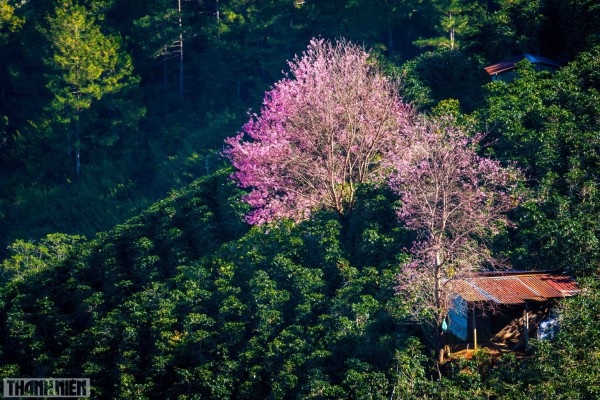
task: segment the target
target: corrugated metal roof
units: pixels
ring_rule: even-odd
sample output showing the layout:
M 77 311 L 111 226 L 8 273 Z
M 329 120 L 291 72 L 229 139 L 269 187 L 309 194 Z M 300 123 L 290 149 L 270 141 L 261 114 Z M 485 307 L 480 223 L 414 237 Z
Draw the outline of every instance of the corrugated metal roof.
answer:
M 490 75 L 495 75 L 502 72 L 510 70 L 515 68 L 516 63 L 524 59 L 524 56 L 515 57 L 510 59 L 504 60 L 492 65 L 488 66 L 484 68 L 486 72 Z
M 457 280 L 451 282 L 452 291 L 458 294 L 467 301 L 472 302 L 488 301 L 489 299 L 486 294 L 482 293 L 474 288 L 471 284 L 463 280 Z
M 528 301 L 544 301 L 549 299 L 573 296 L 579 293 L 580 289 L 576 282 L 570 277 L 554 273 L 543 272 L 539 273 L 503 273 L 495 275 L 487 274 L 476 275 L 468 279 L 459 280 L 452 282 L 452 290 L 458 295 L 470 302 L 489 301 L 499 304 L 522 304 Z
M 552 276 L 524 276 L 519 278 L 520 280 L 536 291 L 542 296 L 548 298 L 552 298 L 563 297 L 562 293 L 555 287 L 551 285 Z
M 517 277 L 497 277 L 493 278 L 489 277 L 487 278 L 483 278 L 475 279 L 473 283 L 488 293 L 493 297 L 493 301 L 499 304 L 518 304 L 523 303 L 527 300 L 543 300 L 540 296 L 522 283 Z
M 553 60 L 543 56 L 528 54 L 526 54 L 501 61 L 495 64 L 488 66 L 484 68 L 486 72 L 490 75 L 495 75 L 499 73 L 514 69 L 516 66 L 516 64 L 526 58 L 527 59 L 534 64 L 540 64 L 538 63 L 549 65 L 557 68 L 560 67 L 560 64 Z
M 547 282 L 559 291 L 560 291 L 563 296 L 571 296 L 575 295 L 580 292 L 580 288 L 577 284 L 572 278 L 565 276 L 551 276 L 553 275 L 547 277 Z

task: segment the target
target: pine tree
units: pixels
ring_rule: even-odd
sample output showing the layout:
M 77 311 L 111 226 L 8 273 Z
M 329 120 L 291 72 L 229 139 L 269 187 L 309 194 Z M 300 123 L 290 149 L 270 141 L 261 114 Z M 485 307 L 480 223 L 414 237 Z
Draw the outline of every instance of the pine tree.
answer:
M 49 27 L 45 32 L 53 50 L 53 56 L 46 61 L 54 71 L 47 86 L 55 96 L 51 106 L 59 122 L 69 125 L 69 155 L 71 151 L 70 136 L 74 131 L 75 168 L 77 177 L 80 175 L 81 161 L 81 119 L 85 110 L 89 109 L 94 102 L 109 94 L 119 92 L 131 82 L 132 66 L 130 57 L 122 52 L 119 38 L 103 34 L 94 17 L 86 8 L 69 0 L 63 0 L 57 6 L 53 16 L 48 18 Z
M 469 14 L 477 6 L 477 2 L 470 0 L 439 0 L 434 2 L 434 8 L 440 17 L 439 21 L 435 28 L 443 36 L 426 39 L 421 39 L 414 42 L 418 46 L 430 46 L 447 48 L 454 50 L 459 47 L 458 36 L 468 32 L 470 27 L 469 22 Z

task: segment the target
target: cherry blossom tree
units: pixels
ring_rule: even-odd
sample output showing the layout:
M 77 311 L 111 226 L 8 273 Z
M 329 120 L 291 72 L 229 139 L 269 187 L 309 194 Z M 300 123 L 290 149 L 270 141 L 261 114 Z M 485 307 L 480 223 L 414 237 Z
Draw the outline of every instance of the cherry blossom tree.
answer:
M 476 151 L 483 135 L 469 136 L 454 126 L 451 120 L 430 121 L 422 122 L 420 129 L 413 130 L 410 150 L 396 158 L 397 171 L 389 178 L 391 188 L 400 196 L 403 204 L 398 216 L 405 222 L 407 228 L 418 232 L 419 237 L 412 247 L 412 261 L 404 265 L 398 279 L 397 293 L 405 297 L 408 315 L 430 327 L 428 331 L 434 333 L 433 341 L 440 357 L 440 330 L 443 320 L 453 305 L 452 288 L 454 280 L 469 277 L 474 272 L 501 264 L 490 255 L 486 240 L 498 233 L 501 228 L 511 224 L 505 213 L 518 205 L 520 198 L 519 185 L 522 179 L 519 171 L 512 167 L 502 167 L 498 161 L 479 156 Z
M 228 146 L 224 152 L 237 170 L 233 176 L 241 186 L 252 190 L 244 199 L 254 208 L 246 217 L 250 224 L 261 224 L 277 218 L 291 218 L 297 221 L 308 218 L 316 208 L 326 208 L 336 211 L 342 219 L 353 209 L 357 185 L 369 182 L 382 182 L 390 172 L 392 155 L 399 153 L 406 147 L 406 137 L 414 118 L 412 108 L 400 101 L 394 82 L 386 77 L 363 48 L 343 40 L 333 43 L 319 39 L 313 39 L 304 53 L 289 63 L 290 72 L 266 94 L 259 116 L 254 113 L 238 135 L 226 140 Z

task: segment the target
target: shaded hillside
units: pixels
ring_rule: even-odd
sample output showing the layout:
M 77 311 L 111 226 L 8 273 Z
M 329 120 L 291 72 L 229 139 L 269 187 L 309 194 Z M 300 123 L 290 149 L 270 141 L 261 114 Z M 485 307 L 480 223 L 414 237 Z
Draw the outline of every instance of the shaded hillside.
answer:
M 14 255 L 4 263 L 4 281 L 0 291 L 0 370 L 4 376 L 82 376 L 91 378 L 94 397 L 105 399 L 282 398 L 388 398 L 521 399 L 524 392 L 535 391 L 554 398 L 593 398 L 600 388 L 593 382 L 597 369 L 598 295 L 597 282 L 588 282 L 583 295 L 569 301 L 564 311 L 563 324 L 555 343 L 534 343 L 532 356 L 519 361 L 510 355 L 498 361 L 481 351 L 473 359 L 459 359 L 444 367 L 441 379 L 425 349 L 412 335 L 420 333 L 402 319 L 404 303 L 393 292 L 395 277 L 404 258 L 404 247 L 412 240 L 393 217 L 394 197 L 383 189 L 361 188 L 355 214 L 344 231 L 334 214 L 321 213 L 301 224 L 282 223 L 276 226 L 248 228 L 241 220 L 240 191 L 228 180 L 229 171 L 222 171 L 198 181 L 153 206 L 139 216 L 90 241 L 72 245 L 75 240 L 59 236 Z M 568 388 L 564 386 L 563 374 L 570 377 Z M 30 269 L 18 269 L 27 259 Z
M 227 179 L 229 173 L 221 172 L 201 180 L 113 230 L 77 247 L 66 260 L 7 283 L 2 292 L 2 370 L 12 375 L 33 376 L 76 375 L 90 377 L 99 398 L 173 398 L 186 394 L 216 398 L 258 398 L 325 393 L 335 397 L 357 396 L 362 391 L 387 394 L 394 382 L 390 374 L 395 350 L 401 347 L 403 335 L 389 314 L 393 280 L 403 232 L 385 216 L 392 215 L 389 193 L 363 190 L 359 213 L 370 218 L 353 221 L 351 230 L 342 238 L 339 224 L 333 215 L 324 214 L 302 225 L 250 229 L 241 223 L 240 193 Z

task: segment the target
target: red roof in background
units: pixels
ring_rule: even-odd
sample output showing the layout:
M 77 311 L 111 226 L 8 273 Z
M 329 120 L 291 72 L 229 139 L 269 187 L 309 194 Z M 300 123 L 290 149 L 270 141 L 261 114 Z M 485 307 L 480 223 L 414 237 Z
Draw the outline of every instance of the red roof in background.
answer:
M 495 64 L 488 66 L 484 68 L 486 72 L 490 75 L 495 75 L 499 73 L 514 69 L 516 68 L 516 64 L 524 59 L 527 59 L 534 64 L 545 64 L 556 68 L 560 67 L 560 64 L 553 60 L 543 56 L 528 54 L 526 54 L 501 61 Z
M 528 301 L 544 301 L 549 299 L 573 296 L 581 292 L 578 284 L 570 277 L 556 273 L 542 272 L 508 272 L 503 273 L 484 273 L 476 275 L 468 279 L 451 281 L 452 290 L 468 302 L 489 301 L 499 304 L 522 304 Z

